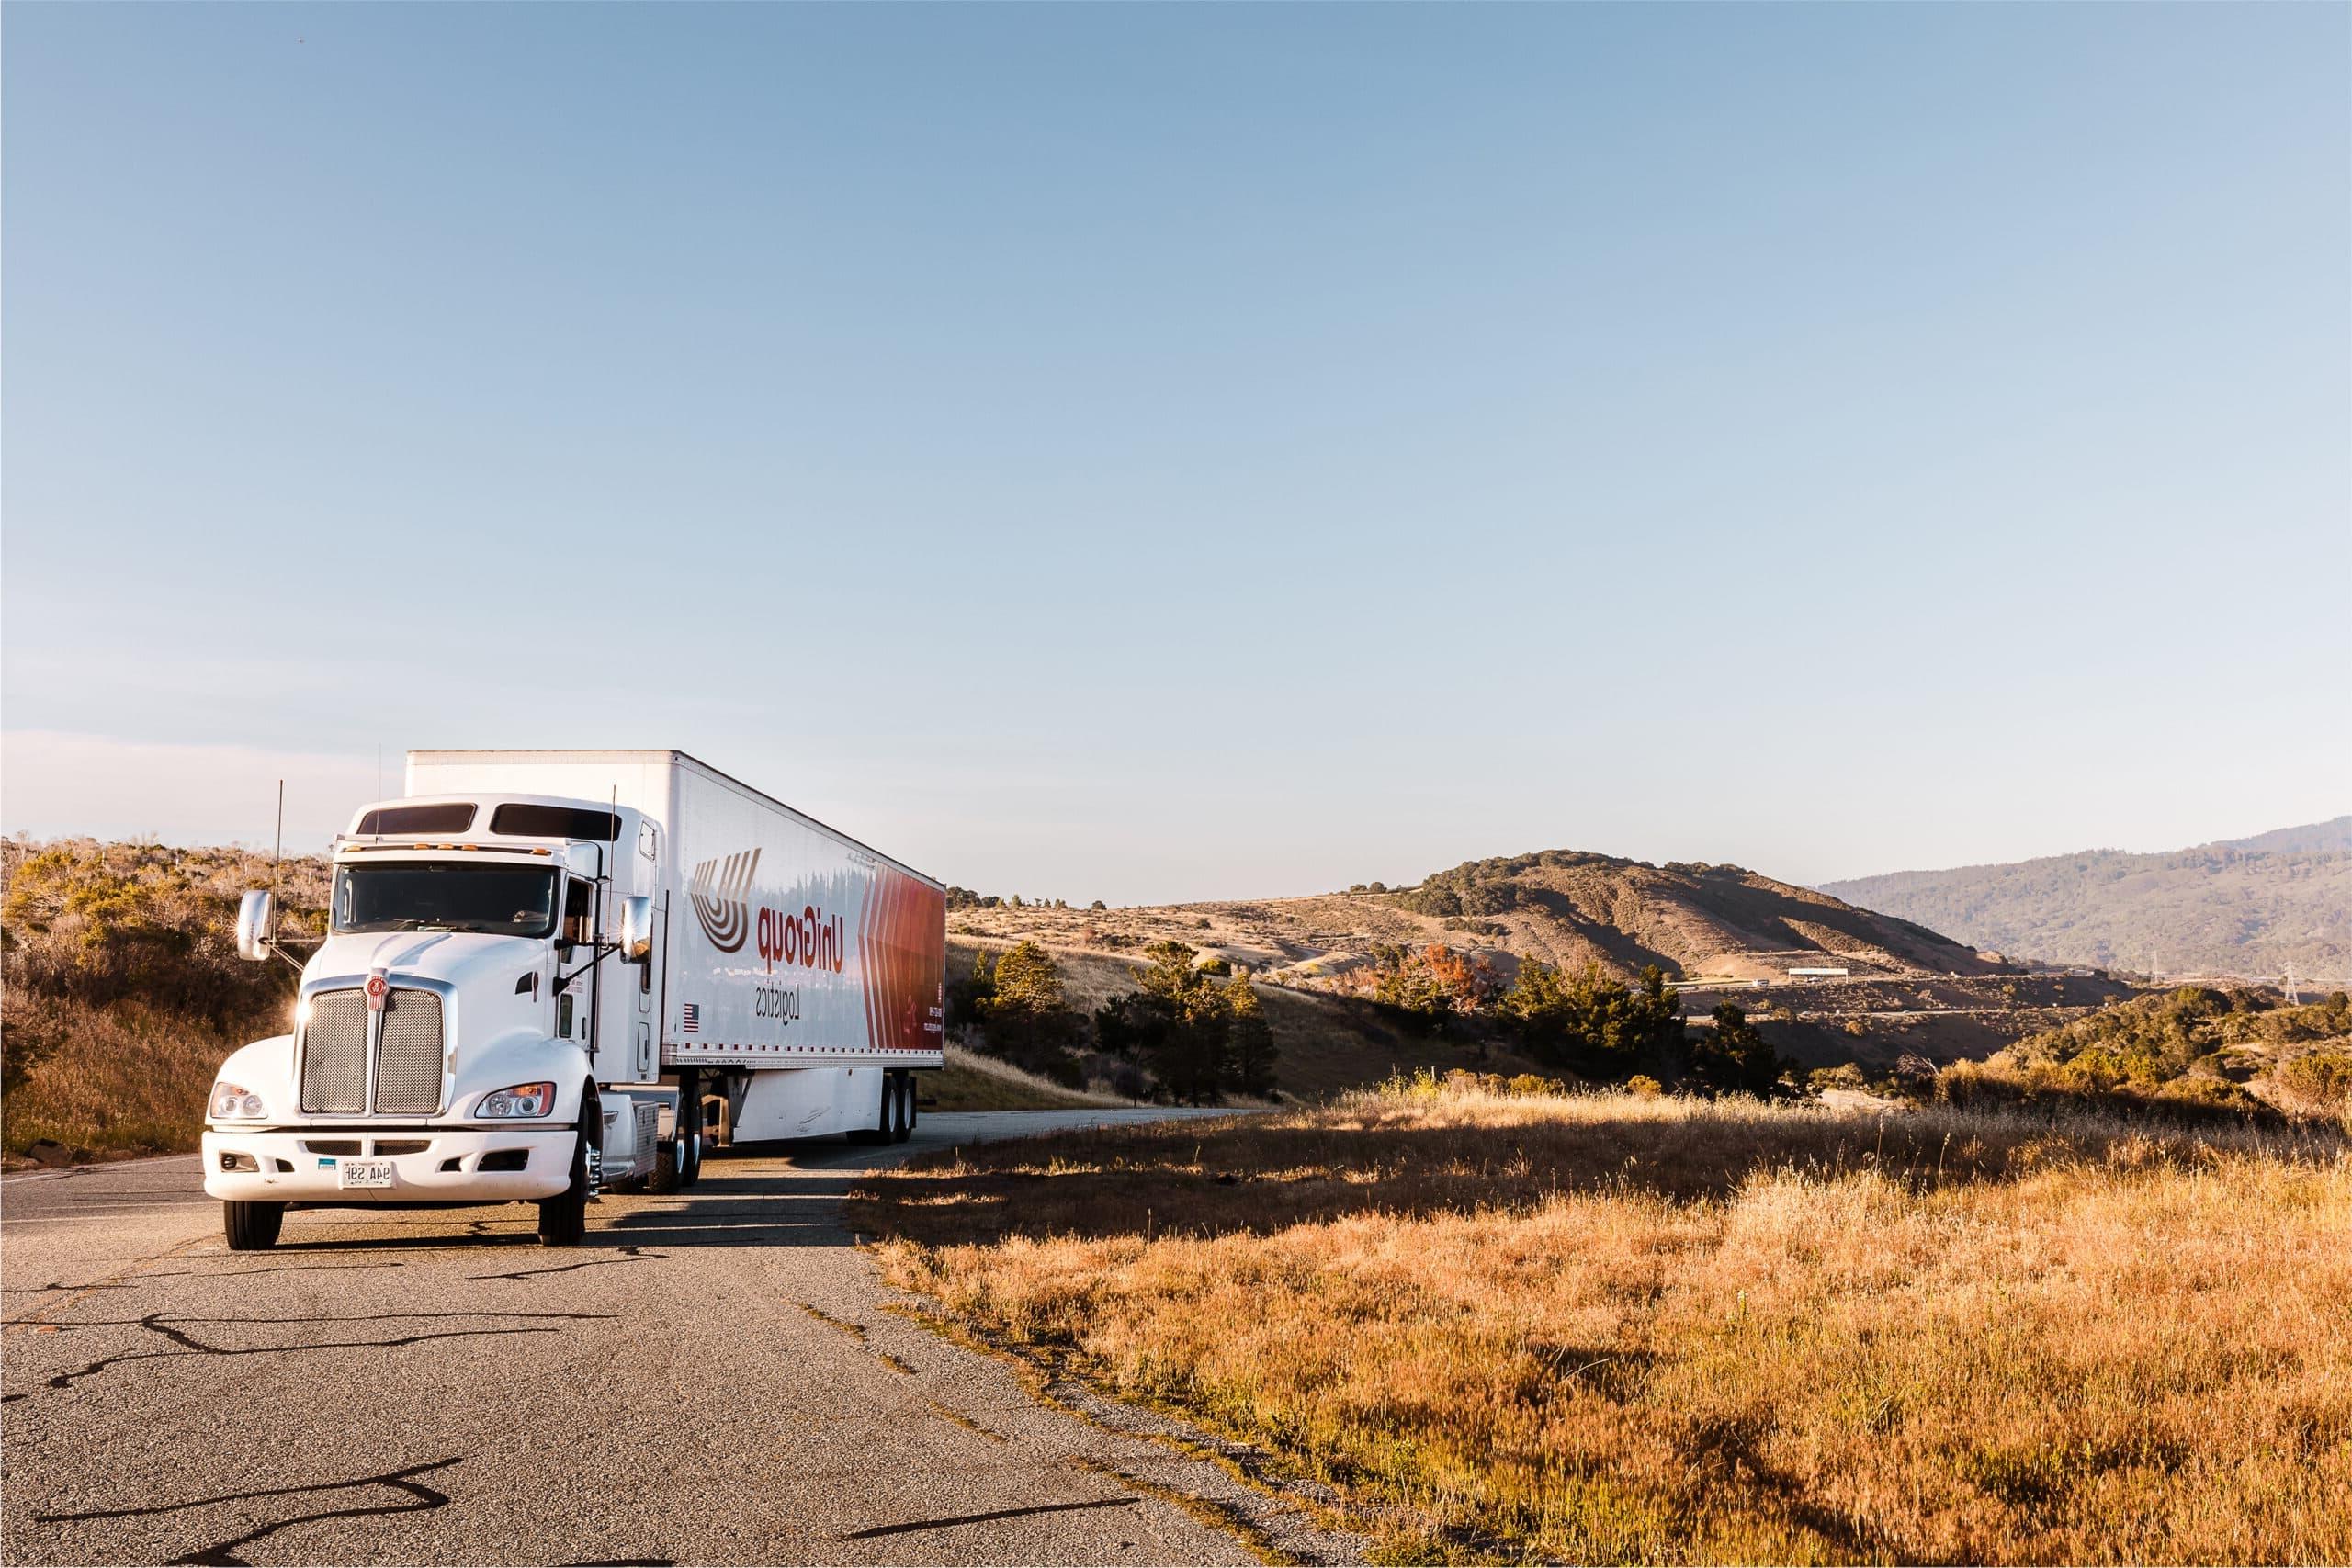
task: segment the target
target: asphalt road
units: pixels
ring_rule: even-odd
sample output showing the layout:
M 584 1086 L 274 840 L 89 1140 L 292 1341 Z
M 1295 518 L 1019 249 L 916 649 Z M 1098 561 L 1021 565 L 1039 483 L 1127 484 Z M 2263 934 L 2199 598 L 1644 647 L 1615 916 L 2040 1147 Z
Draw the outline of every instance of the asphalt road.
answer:
M 1165 1112 L 1102 1111 L 930 1115 L 910 1145 L 882 1151 L 831 1140 L 710 1161 L 693 1192 L 667 1198 L 609 1196 L 592 1209 L 589 1244 L 568 1251 L 538 1247 L 528 1206 L 418 1212 L 298 1211 L 273 1253 L 228 1253 L 193 1156 L 8 1179 L 0 1191 L 0 1270 L 6 1320 L 0 1367 L 0 1555 L 24 1562 L 1255 1562 L 1241 1538 L 1177 1502 L 1236 1486 L 1214 1466 L 1036 1402 L 1001 1361 L 960 1348 L 882 1308 L 888 1293 L 838 1223 L 839 1198 L 859 1169 L 928 1146 Z

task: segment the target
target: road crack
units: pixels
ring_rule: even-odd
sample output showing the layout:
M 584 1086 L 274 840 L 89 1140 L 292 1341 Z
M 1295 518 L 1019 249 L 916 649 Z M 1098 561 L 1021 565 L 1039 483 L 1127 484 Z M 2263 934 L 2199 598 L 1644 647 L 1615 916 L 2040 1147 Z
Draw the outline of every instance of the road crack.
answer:
M 242 1568 L 245 1562 L 237 1551 L 295 1526 L 334 1519 L 372 1517 L 431 1511 L 450 1504 L 450 1496 L 415 1479 L 461 1463 L 463 1455 L 347 1481 L 240 1492 L 155 1506 L 35 1516 L 36 1522 L 54 1524 L 173 1515 L 220 1504 L 322 1493 L 331 1494 L 379 1486 L 407 1494 L 411 1503 L 331 1508 L 271 1522 L 242 1535 L 210 1544 L 172 1560 L 174 1565 L 224 1565 L 228 1568 Z
M 177 1348 L 123 1352 L 96 1359 L 76 1370 L 53 1374 L 43 1384 L 50 1390 L 66 1390 L 113 1367 L 134 1362 L 199 1356 L 240 1357 L 302 1353 L 332 1349 L 403 1348 L 443 1339 L 557 1333 L 560 1322 L 617 1321 L 612 1314 L 555 1312 L 457 1311 L 373 1314 L 345 1317 L 213 1317 L 181 1315 L 160 1310 L 135 1319 L 83 1321 L 71 1327 L 130 1326 L 159 1335 Z M 180 1325 L 319 1325 L 337 1324 L 376 1324 L 469 1318 L 555 1320 L 515 1326 L 448 1328 L 402 1335 L 384 1339 L 337 1340 L 251 1347 L 220 1346 L 201 1340 Z M 0 1404 L 31 1397 L 32 1390 L 0 1395 Z

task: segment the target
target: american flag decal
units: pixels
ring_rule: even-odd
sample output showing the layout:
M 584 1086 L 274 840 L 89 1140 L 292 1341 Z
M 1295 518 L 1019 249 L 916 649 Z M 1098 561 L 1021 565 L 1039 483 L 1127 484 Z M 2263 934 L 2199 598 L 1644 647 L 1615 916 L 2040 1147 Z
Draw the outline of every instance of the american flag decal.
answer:
M 699 1009 L 697 1004 L 687 1002 L 683 1004 L 682 1032 L 688 1034 L 699 1033 Z

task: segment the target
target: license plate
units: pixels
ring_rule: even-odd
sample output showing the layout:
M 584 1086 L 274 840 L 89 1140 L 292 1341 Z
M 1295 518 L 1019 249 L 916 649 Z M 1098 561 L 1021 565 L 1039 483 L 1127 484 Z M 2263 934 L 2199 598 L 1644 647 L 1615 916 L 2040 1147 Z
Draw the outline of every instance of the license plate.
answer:
M 338 1166 L 338 1186 L 343 1190 L 364 1189 L 387 1189 L 394 1185 L 394 1162 L 388 1158 L 367 1158 L 363 1159 L 343 1159 Z

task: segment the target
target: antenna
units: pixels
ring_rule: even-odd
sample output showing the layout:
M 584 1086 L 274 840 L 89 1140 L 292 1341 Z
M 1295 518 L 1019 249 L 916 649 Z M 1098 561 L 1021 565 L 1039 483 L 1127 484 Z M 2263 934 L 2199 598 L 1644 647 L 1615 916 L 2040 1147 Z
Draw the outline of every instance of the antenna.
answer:
M 277 807 L 273 854 L 271 893 L 271 915 L 269 939 L 273 950 L 277 945 L 280 873 L 282 860 L 283 818 L 285 784 L 282 778 L 277 783 Z

